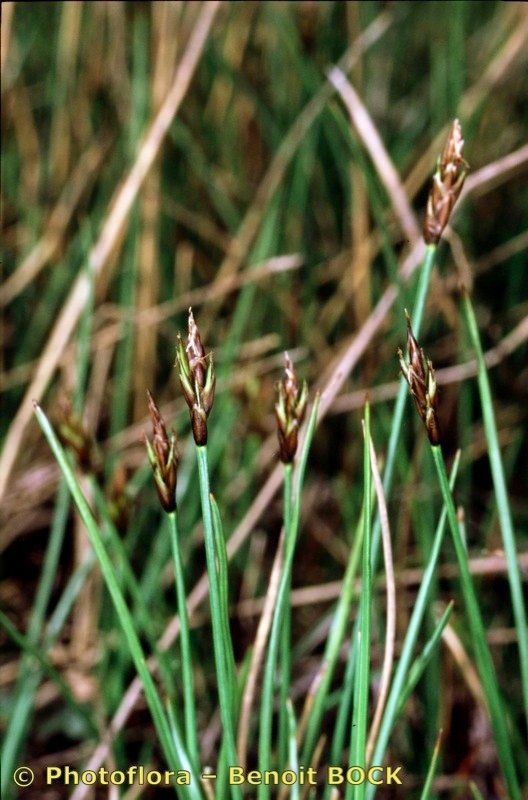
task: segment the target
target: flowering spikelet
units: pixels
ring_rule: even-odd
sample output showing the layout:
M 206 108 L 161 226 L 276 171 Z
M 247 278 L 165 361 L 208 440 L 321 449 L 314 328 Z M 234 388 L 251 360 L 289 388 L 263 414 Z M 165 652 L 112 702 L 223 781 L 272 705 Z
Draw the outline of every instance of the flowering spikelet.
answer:
M 463 151 L 464 141 L 459 120 L 455 119 L 452 126 L 442 155 L 439 159 L 429 194 L 423 230 L 424 239 L 427 244 L 438 244 L 443 231 L 448 222 L 453 208 L 460 194 L 465 179 L 467 163 L 463 157 Z
M 437 387 L 433 367 L 431 361 L 425 357 L 424 352 L 419 346 L 413 334 L 409 316 L 406 310 L 407 330 L 407 345 L 409 364 L 405 361 L 401 349 L 398 350 L 398 354 L 401 370 L 407 382 L 417 410 L 425 426 L 431 444 L 436 445 L 440 444 L 440 431 L 437 413 Z
M 127 471 L 123 463 L 117 465 L 106 491 L 107 507 L 109 515 L 116 529 L 121 532 L 125 532 L 130 518 L 131 508 L 133 501 L 127 489 Z
M 149 411 L 153 428 L 153 439 L 152 444 L 145 434 L 144 438 L 150 463 L 152 468 L 154 481 L 160 502 L 164 510 L 169 513 L 176 509 L 176 488 L 178 459 L 176 445 L 176 434 L 172 429 L 170 437 L 167 433 L 164 420 L 150 392 L 147 392 Z
M 305 415 L 308 395 L 306 380 L 299 391 L 296 374 L 291 360 L 287 352 L 285 354 L 285 370 L 284 375 L 278 386 L 278 401 L 275 408 L 281 461 L 286 464 L 291 463 L 294 459 L 298 443 L 298 432 Z
M 59 402 L 60 416 L 57 429 L 59 437 L 63 445 L 69 447 L 73 451 L 77 463 L 82 471 L 98 475 L 101 471 L 101 461 L 97 446 L 91 434 L 86 430 L 80 417 L 73 409 L 71 402 L 68 398 L 64 398 Z
M 212 353 L 206 355 L 193 314 L 190 307 L 188 322 L 188 337 L 186 347 L 178 334 L 177 357 L 176 363 L 179 371 L 179 377 L 183 393 L 189 408 L 193 434 L 196 444 L 200 446 L 207 444 L 207 418 L 210 412 L 214 398 L 216 379 L 213 362 Z

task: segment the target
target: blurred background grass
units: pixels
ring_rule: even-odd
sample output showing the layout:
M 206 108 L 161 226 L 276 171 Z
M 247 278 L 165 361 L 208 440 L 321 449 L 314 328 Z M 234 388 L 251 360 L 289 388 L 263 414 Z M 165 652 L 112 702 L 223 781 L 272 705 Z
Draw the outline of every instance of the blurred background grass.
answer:
M 365 322 L 408 247 L 376 170 L 336 93 L 325 91 L 326 72 L 368 26 L 380 25 L 377 39 L 363 51 L 348 75 L 373 119 L 420 218 L 438 150 L 428 146 L 456 114 L 461 117 L 473 172 L 526 144 L 527 9 L 523 3 L 470 2 L 301 2 L 223 3 L 213 21 L 189 88 L 97 280 L 91 280 L 88 257 L 124 178 L 140 153 L 142 137 L 162 104 L 203 8 L 198 2 L 134 3 L 3 3 L 2 8 L 2 193 L 3 263 L 2 436 L 6 435 L 80 273 L 92 285 L 74 334 L 62 352 L 42 402 L 57 422 L 63 397 L 73 397 L 74 407 L 101 448 L 106 494 L 125 503 L 118 522 L 157 636 L 173 612 L 168 536 L 150 484 L 141 434 L 146 427 L 146 388 L 152 389 L 182 436 L 179 495 L 188 587 L 204 570 L 194 466 L 187 443 L 188 425 L 173 367 L 176 331 L 183 330 L 190 301 L 218 365 L 219 395 L 210 423 L 213 481 L 228 535 L 243 516 L 276 459 L 272 405 L 285 347 L 311 385 Z M 425 315 L 423 342 L 438 369 L 472 359 L 458 307 L 457 281 L 472 282 L 484 349 L 500 348 L 491 377 L 522 567 L 528 572 L 526 420 L 526 266 L 528 193 L 525 158 L 503 179 L 471 196 L 459 210 L 451 245 L 442 245 Z M 324 644 L 330 616 L 322 585 L 330 584 L 336 597 L 362 503 L 360 409 L 366 388 L 372 388 L 374 441 L 381 454 L 386 446 L 392 413 L 391 384 L 397 379 L 396 347 L 404 342 L 402 315 L 409 291 L 402 285 L 396 303 L 316 435 L 308 474 L 301 551 L 294 569 L 294 587 L 312 587 L 293 612 L 295 699 L 301 703 Z M 64 539 L 47 606 L 52 611 L 87 546 L 81 525 L 60 494 L 58 470 L 32 422 L 19 444 L 2 507 L 2 603 L 17 629 L 26 631 L 51 526 L 62 527 Z M 456 500 L 464 510 L 468 544 L 482 578 L 479 589 L 499 674 L 513 719 L 521 725 L 520 685 L 507 579 L 492 554 L 501 547 L 476 385 L 456 378 L 441 390 L 447 457 L 463 449 Z M 449 797 L 465 797 L 458 785 L 466 774 L 478 775 L 485 798 L 497 796 L 488 728 L 471 696 L 466 673 L 445 645 L 418 686 L 391 741 L 390 763 L 405 763 L 412 787 L 424 775 L 439 725 L 447 732 L 437 789 Z M 108 599 L 92 574 L 46 657 L 60 671 L 76 698 L 104 731 L 133 675 Z M 398 632 L 403 633 L 440 507 L 422 432 L 410 414 L 399 452 L 395 490 L 389 504 L 398 588 Z M 75 705 L 67 704 L 49 675 L 40 682 L 20 745 L 29 764 L 66 752 L 69 763 L 82 762 L 95 743 Z M 231 590 L 237 659 L 253 641 L 257 618 L 248 601 L 264 593 L 281 523 L 279 499 L 270 504 L 231 563 Z M 199 669 L 205 751 L 213 752 L 218 733 L 210 702 L 212 667 L 203 614 L 197 613 L 193 644 Z M 156 747 L 143 737 L 147 715 L 141 704 L 111 751 L 117 765 L 156 760 Z M 0 675 L 4 722 L 12 712 L 20 650 L 6 639 Z M 437 602 L 457 595 L 452 553 L 447 547 L 429 619 Z M 383 594 L 374 610 L 374 644 L 383 642 Z M 505 350 L 500 343 L 513 331 L 519 333 Z

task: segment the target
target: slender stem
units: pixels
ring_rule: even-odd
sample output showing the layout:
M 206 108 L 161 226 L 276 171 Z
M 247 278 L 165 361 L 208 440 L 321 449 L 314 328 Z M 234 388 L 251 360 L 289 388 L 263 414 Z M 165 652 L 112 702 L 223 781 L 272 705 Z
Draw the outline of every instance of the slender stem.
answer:
M 287 761 L 289 749 L 289 723 L 287 707 L 291 676 L 291 610 L 289 602 L 285 602 L 280 648 L 281 652 L 280 665 L 281 677 L 279 701 L 279 768 Z M 292 477 L 293 471 L 292 464 L 284 464 L 284 471 L 283 501 L 284 505 L 284 522 L 286 539 L 288 543 L 291 535 L 292 491 Z M 291 591 L 291 573 L 288 580 L 287 595 L 289 598 Z
M 402 375 L 394 409 L 383 478 L 383 488 L 387 499 L 390 492 L 396 459 L 396 451 L 400 436 L 405 406 L 409 392 L 406 382 Z M 413 311 L 411 316 L 413 329 L 415 336 L 419 336 L 430 279 L 437 251 L 437 245 L 428 245 L 426 251 L 423 264 L 420 271 Z M 374 522 L 372 541 L 372 551 L 374 566 L 375 568 L 379 550 L 379 545 L 381 529 L 379 515 Z
M 528 724 L 528 627 L 520 572 L 518 563 L 512 519 L 497 432 L 490 386 L 476 319 L 469 295 L 463 292 L 463 309 L 471 339 L 477 356 L 478 372 L 478 381 L 485 431 L 496 498 L 500 525 L 507 565 L 513 612 L 517 635 L 525 714 Z
M 341 697 L 338 708 L 331 748 L 330 760 L 330 764 L 339 764 L 343 752 L 348 719 L 352 702 L 354 680 L 357 661 L 357 649 L 351 636 L 346 665 L 341 688 Z M 331 784 L 327 784 L 324 791 L 323 800 L 331 796 L 332 790 Z
M 373 765 L 382 763 L 390 734 L 398 714 L 400 699 L 406 680 L 416 642 L 425 611 L 436 569 L 443 539 L 447 517 L 446 507 L 444 506 L 438 523 L 429 557 L 415 602 L 404 640 L 400 658 L 397 665 L 385 709 L 372 760 Z M 460 459 L 459 451 L 452 466 L 450 487 L 454 486 Z M 367 790 L 367 797 L 372 798 L 376 790 L 372 784 Z
M 369 444 L 371 469 L 377 498 L 378 510 L 381 526 L 386 582 L 386 605 L 387 609 L 386 618 L 384 653 L 377 701 L 367 741 L 366 752 L 366 763 L 370 762 L 374 746 L 381 721 L 390 685 L 390 681 L 393 669 L 396 628 L 396 594 L 394 568 L 389 517 L 376 455 L 372 438 Z
M 209 594 L 210 598 L 214 654 L 218 684 L 219 702 L 226 754 L 230 766 L 235 766 L 237 762 L 234 731 L 233 711 L 231 693 L 229 684 L 228 657 L 224 640 L 224 627 L 222 619 L 220 592 L 216 562 L 215 545 L 212 515 L 210 500 L 210 492 L 206 446 L 196 446 L 199 474 L 200 490 L 208 577 L 210 590 Z M 241 800 L 242 796 L 239 785 L 231 785 L 231 794 L 237 800 Z
M 260 718 L 259 746 L 258 751 L 258 765 L 261 772 L 270 768 L 271 754 L 271 742 L 273 707 L 273 684 L 284 608 L 289 586 L 295 548 L 296 527 L 290 528 L 290 539 L 285 541 L 285 557 L 273 619 L 264 673 Z M 262 782 L 259 786 L 258 795 L 259 800 L 265 800 L 269 797 L 270 791 L 269 785 Z
M 410 696 L 425 670 L 437 648 L 439 642 L 443 632 L 449 621 L 455 602 L 451 600 L 444 611 L 440 619 L 436 625 L 431 636 L 409 669 L 405 682 L 398 700 L 397 717 L 402 712 Z
M 296 774 L 299 774 L 299 763 L 297 747 L 297 728 L 295 716 L 291 700 L 288 698 L 286 702 L 286 709 L 288 721 L 288 731 L 289 735 L 288 752 L 288 768 Z M 299 784 L 296 782 L 291 786 L 290 793 L 290 800 L 300 800 Z
M 275 668 L 280 638 L 279 640 L 285 602 L 287 597 L 300 519 L 300 509 L 302 489 L 309 450 L 315 429 L 319 405 L 319 396 L 317 396 L 310 415 L 302 448 L 298 462 L 295 497 L 291 509 L 289 531 L 286 531 L 283 569 L 281 575 L 271 630 L 264 672 L 260 718 L 258 758 L 259 771 L 270 770 L 272 719 L 273 713 L 273 687 Z M 259 800 L 267 800 L 270 793 L 270 786 L 264 782 L 259 785 L 258 796 Z
M 283 511 L 285 528 L 287 539 L 292 520 L 292 488 L 293 464 L 284 464 L 284 480 L 283 495 L 284 509 Z
M 440 751 L 442 736 L 442 731 L 440 729 L 433 751 L 424 786 L 419 800 L 429 800 L 430 796 L 430 792 L 433 780 Z
M 181 648 L 185 727 L 187 748 L 191 762 L 195 770 L 199 769 L 199 752 L 194 693 L 192 661 L 189 626 L 183 568 L 179 545 L 177 510 L 168 514 L 170 535 L 174 565 L 174 570 L 176 594 L 180 624 L 180 638 Z
M 467 554 L 458 525 L 455 508 L 444 463 L 441 446 L 430 446 L 438 476 L 459 567 L 462 590 L 464 597 L 475 656 L 488 706 L 498 756 L 511 800 L 520 800 L 521 796 L 510 746 L 504 709 L 500 697 L 496 674 L 486 638 L 486 633 L 468 564 Z
M 190 796 L 189 800 L 203 800 L 203 797 L 195 766 L 190 759 L 181 738 L 174 710 L 169 700 L 166 703 L 167 714 L 176 754 L 183 768 L 190 773 L 190 782 L 187 788 Z
M 330 686 L 348 624 L 352 602 L 355 596 L 355 589 L 354 584 L 361 557 L 364 525 L 362 511 L 355 533 L 346 570 L 342 582 L 341 594 L 334 612 L 320 668 L 312 685 L 316 687 L 306 729 L 302 754 L 302 764 L 309 763 L 308 755 L 313 753 L 320 734 L 321 723 Z M 348 710 L 341 712 L 348 715 Z M 342 701 L 346 706 L 346 699 Z
M 219 509 L 213 494 L 210 494 L 210 500 L 214 531 L 220 595 L 222 618 L 227 661 L 226 667 L 229 675 L 230 699 L 231 706 L 235 721 L 237 718 L 237 705 L 236 701 L 237 691 L 236 667 L 229 623 L 228 564 L 228 560 L 223 529 Z
M 366 746 L 369 690 L 371 602 L 372 595 L 371 574 L 371 502 L 370 427 L 370 412 L 368 402 L 365 406 L 363 429 L 364 439 L 363 476 L 363 497 L 364 519 L 362 567 L 362 584 L 359 614 L 359 625 L 357 633 L 358 658 L 354 689 L 354 709 L 352 717 L 350 759 L 350 766 L 366 768 Z M 353 797 L 357 800 L 362 800 L 365 796 L 365 782 L 354 785 L 348 784 L 345 795 L 347 799 Z
M 402 376 L 400 383 L 397 397 L 392 417 L 392 422 L 383 477 L 383 488 L 386 498 L 389 498 L 393 479 L 398 445 L 403 421 L 403 417 L 408 394 L 408 388 L 405 380 Z M 421 326 L 430 279 L 435 260 L 437 249 L 437 245 L 432 244 L 427 246 L 423 263 L 420 271 L 412 315 L 412 321 L 413 329 L 418 337 Z M 375 572 L 379 556 L 380 548 L 381 526 L 379 513 L 375 518 L 372 530 L 371 555 L 372 568 Z M 370 783 L 367 789 L 367 795 L 370 799 L 374 795 L 375 787 Z M 356 637 L 360 618 L 358 613 L 353 635 L 353 641 Z

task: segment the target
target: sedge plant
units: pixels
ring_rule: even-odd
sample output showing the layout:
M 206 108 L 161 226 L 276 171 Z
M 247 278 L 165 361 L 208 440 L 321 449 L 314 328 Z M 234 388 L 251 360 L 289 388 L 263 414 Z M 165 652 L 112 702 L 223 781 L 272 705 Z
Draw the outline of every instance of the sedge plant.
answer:
M 305 382 L 300 389 L 290 357 L 286 353 L 286 365 L 283 378 L 278 387 L 278 401 L 275 408 L 279 446 L 279 454 L 284 470 L 284 557 L 272 622 L 265 662 L 259 722 L 258 766 L 261 772 L 270 768 L 272 753 L 272 728 L 275 672 L 284 620 L 289 604 L 289 594 L 291 587 L 291 575 L 298 534 L 300 518 L 300 499 L 308 452 L 315 428 L 318 408 L 318 397 L 314 403 L 310 417 L 298 467 L 295 494 L 292 498 L 292 470 L 298 447 L 299 429 L 306 413 L 307 399 L 307 387 Z M 287 658 L 281 665 L 281 697 L 288 696 L 289 690 L 290 664 Z M 259 785 L 258 794 L 259 800 L 266 800 L 270 794 L 270 787 L 265 781 Z M 288 644 L 283 636 L 282 645 Z M 288 623 L 285 630 L 290 631 Z
M 192 659 L 183 565 L 180 550 L 176 497 L 177 473 L 178 459 L 176 437 L 174 430 L 168 435 L 164 420 L 150 392 L 148 396 L 149 412 L 153 429 L 153 439 L 152 444 L 145 435 L 145 441 L 154 481 L 160 503 L 167 516 L 173 561 L 177 604 L 180 623 L 180 634 L 186 744 L 190 760 L 196 770 L 199 765 L 199 752 L 193 679 Z
M 113 567 L 98 526 L 88 503 L 82 491 L 71 464 L 59 440 L 48 419 L 39 405 L 35 403 L 35 414 L 42 430 L 53 452 L 83 521 L 121 625 L 129 651 L 144 688 L 145 695 L 166 761 L 170 768 L 178 770 L 183 768 L 176 751 L 174 740 L 160 694 L 147 666 L 144 652 L 135 628 L 134 623 L 115 575 Z M 195 780 L 188 785 L 176 787 L 177 794 L 196 800 L 197 785 Z
M 521 679 L 526 723 L 528 727 L 528 627 L 525 603 L 515 541 L 515 536 L 496 424 L 490 385 L 476 318 L 469 292 L 462 287 L 462 309 L 473 348 L 476 354 L 478 369 L 478 384 L 491 470 L 497 504 L 497 508 L 504 549 L 507 561 L 508 577 L 517 637 Z
M 457 516 L 441 446 L 442 440 L 439 418 L 439 407 L 437 387 L 433 366 L 419 345 L 413 333 L 410 319 L 407 314 L 407 348 L 408 360 L 404 359 L 402 351 L 399 351 L 400 367 L 407 383 L 417 411 L 424 425 L 429 440 L 432 456 L 437 474 L 460 573 L 460 580 L 474 653 L 489 713 L 499 760 L 510 798 L 520 800 L 521 796 L 504 709 L 500 695 L 496 673 L 486 637 L 486 631 L 468 562 L 468 554 Z
M 366 402 L 363 423 L 363 510 L 362 579 L 361 599 L 359 609 L 359 616 L 354 645 L 357 650 L 357 664 L 355 672 L 354 692 L 350 746 L 350 761 L 353 766 L 363 770 L 367 767 L 366 758 L 367 729 L 369 700 L 370 654 L 371 606 L 372 599 L 371 562 L 371 505 L 370 501 L 371 491 L 370 438 L 370 411 L 368 402 Z M 365 781 L 356 784 L 348 783 L 344 800 L 363 800 L 366 790 Z
M 455 119 L 450 128 L 444 148 L 438 160 L 429 193 L 423 228 L 423 233 L 426 249 L 417 284 L 412 315 L 413 326 L 418 332 L 421 328 L 428 290 L 440 240 L 464 184 L 467 164 L 464 158 L 464 141 L 459 120 Z M 383 475 L 383 489 L 385 496 L 389 496 L 393 481 L 399 443 L 408 391 L 403 377 L 399 386 L 393 413 Z M 324 708 L 336 662 L 335 658 L 328 658 L 328 667 L 316 690 L 310 714 L 303 754 L 305 763 L 310 760 L 315 746 L 316 734 L 321 724 Z M 381 532 L 379 513 L 373 520 L 370 551 L 373 572 L 376 568 L 380 548 Z M 328 645 L 332 642 L 332 650 L 336 655 L 344 635 L 344 626 L 333 625 Z M 410 658 L 423 614 L 423 607 L 420 603 L 417 610 L 422 612 L 413 628 L 414 636 L 407 653 Z M 385 715 L 379 737 L 386 738 L 393 722 Z M 343 693 L 339 723 L 346 718 L 347 694 Z M 349 594 L 345 590 L 335 614 L 337 619 L 343 609 L 343 598 Z M 353 578 L 356 568 L 347 571 L 344 586 L 352 586 L 347 577 Z M 337 738 L 336 747 L 342 736 L 343 723 L 336 727 Z M 406 663 L 401 663 L 400 681 L 405 677 Z M 366 792 L 369 797 L 373 797 L 374 787 L 369 785 Z M 360 616 L 358 620 L 352 640 L 356 637 Z M 393 695 L 391 704 L 394 709 L 396 700 Z M 376 752 L 379 756 L 381 747 L 377 747 Z
M 188 325 L 188 335 L 186 345 L 178 336 L 177 363 L 180 382 L 185 400 L 188 406 L 198 465 L 200 493 L 208 577 L 214 652 L 225 753 L 229 767 L 237 764 L 235 740 L 236 708 L 235 704 L 236 688 L 233 684 L 232 657 L 232 645 L 229 622 L 225 617 L 225 605 L 222 601 L 222 588 L 217 566 L 218 556 L 212 510 L 207 451 L 207 420 L 213 404 L 216 382 L 212 353 L 206 354 L 192 310 L 189 308 Z M 239 785 L 232 784 L 229 789 L 234 800 L 242 798 Z

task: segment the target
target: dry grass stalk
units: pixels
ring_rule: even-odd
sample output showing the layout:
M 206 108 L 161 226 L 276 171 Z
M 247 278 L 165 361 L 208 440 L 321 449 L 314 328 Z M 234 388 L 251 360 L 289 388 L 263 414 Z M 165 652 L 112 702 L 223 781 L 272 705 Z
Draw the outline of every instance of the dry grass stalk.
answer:
M 365 760 L 366 764 L 370 764 L 380 726 L 385 705 L 389 690 L 394 657 L 396 630 L 396 600 L 395 579 L 389 519 L 384 490 L 372 438 L 369 443 L 371 468 L 374 482 L 380 520 L 385 570 L 386 590 L 386 624 L 384 654 L 377 702 L 367 741 Z
M 161 171 L 158 157 L 146 179 L 141 196 L 141 230 L 138 251 L 137 311 L 140 313 L 156 304 L 159 290 L 159 254 L 158 250 L 159 234 L 158 228 L 161 205 Z M 152 49 L 154 56 L 150 96 L 152 100 L 151 113 L 153 117 L 158 113 L 170 87 L 177 55 L 179 20 L 178 8 L 171 3 L 153 3 L 150 7 L 152 18 Z M 154 385 L 156 357 L 157 331 L 151 327 L 145 330 L 141 330 L 135 340 L 135 353 L 133 413 L 133 421 L 142 419 L 144 408 L 144 398 L 147 388 Z

